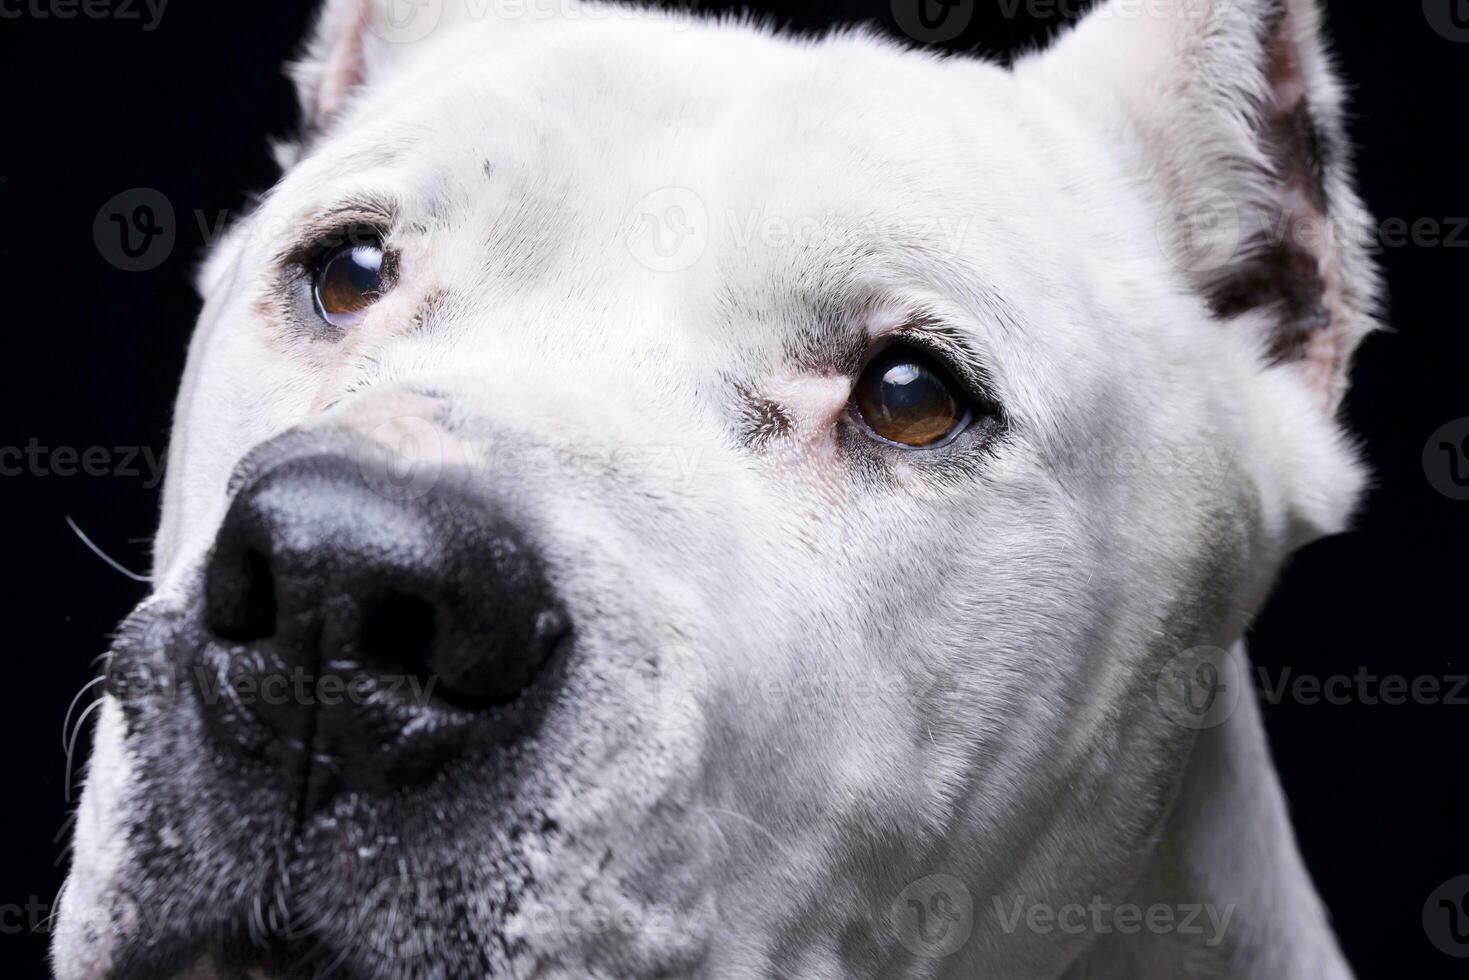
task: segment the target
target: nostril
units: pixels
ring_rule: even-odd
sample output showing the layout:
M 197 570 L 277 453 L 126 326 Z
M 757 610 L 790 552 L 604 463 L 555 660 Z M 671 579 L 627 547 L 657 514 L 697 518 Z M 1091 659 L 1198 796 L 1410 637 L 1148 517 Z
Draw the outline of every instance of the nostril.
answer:
M 276 632 L 277 602 L 274 576 L 269 557 L 256 548 L 248 547 L 233 554 L 215 553 L 209 565 L 205 584 L 207 621 L 211 631 L 222 639 L 243 642 L 269 638 Z
M 201 709 L 227 745 L 279 759 L 293 772 L 311 773 L 315 795 L 334 785 L 397 785 L 436 771 L 446 755 L 461 748 L 478 714 L 514 705 L 546 671 L 547 684 L 517 708 L 488 722 L 496 736 L 535 717 L 554 679 L 547 667 L 574 631 L 531 533 L 496 497 L 466 479 L 444 477 L 427 493 L 402 501 L 380 491 L 392 476 L 377 458 L 362 458 L 353 451 L 312 453 L 250 464 L 254 475 L 240 481 L 205 562 L 200 614 L 214 641 L 200 645 L 197 664 L 219 674 L 222 682 L 255 681 L 252 697 L 201 698 Z M 300 683 L 328 682 L 319 697 L 294 697 Z M 281 679 L 293 695 L 279 699 Z
M 419 596 L 397 593 L 387 596 L 374 603 L 364 616 L 361 640 L 361 651 L 365 660 L 382 668 L 399 670 L 426 679 L 430 672 L 429 659 L 437 629 L 435 606 Z

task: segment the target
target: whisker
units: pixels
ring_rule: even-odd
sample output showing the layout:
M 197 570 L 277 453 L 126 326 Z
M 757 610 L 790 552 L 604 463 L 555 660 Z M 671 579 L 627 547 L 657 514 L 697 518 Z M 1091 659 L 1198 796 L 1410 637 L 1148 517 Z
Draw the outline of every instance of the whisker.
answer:
M 131 571 L 109 556 L 84 533 L 69 515 L 64 518 L 71 529 L 90 550 L 112 568 L 132 580 L 144 583 L 152 583 L 152 576 L 145 576 Z
M 72 734 L 71 743 L 67 746 L 66 753 L 65 780 L 66 802 L 72 802 L 72 773 L 76 739 L 79 735 L 88 717 L 100 706 L 105 703 L 105 699 L 99 698 L 86 708 L 79 718 L 75 729 Z
M 744 814 L 731 810 L 715 807 L 701 806 L 697 808 L 708 814 L 718 814 L 735 818 L 744 822 L 764 833 L 767 837 L 781 849 L 789 851 L 789 846 L 782 841 L 770 830 L 754 819 Z
M 61 906 L 65 896 L 68 882 L 64 880 L 51 904 L 50 911 L 40 923 L 32 930 L 33 934 L 50 934 L 54 921 L 61 910 Z
M 59 828 L 52 841 L 53 846 L 61 844 L 52 866 L 59 868 L 70 856 L 74 848 L 74 838 L 70 835 L 78 818 L 79 810 L 75 807 L 70 807 L 67 812 Z
M 72 715 L 78 703 L 90 688 L 105 680 L 105 675 L 100 675 L 86 683 L 77 693 L 69 706 L 64 719 L 61 745 L 64 752 L 69 741 L 68 735 L 70 731 Z

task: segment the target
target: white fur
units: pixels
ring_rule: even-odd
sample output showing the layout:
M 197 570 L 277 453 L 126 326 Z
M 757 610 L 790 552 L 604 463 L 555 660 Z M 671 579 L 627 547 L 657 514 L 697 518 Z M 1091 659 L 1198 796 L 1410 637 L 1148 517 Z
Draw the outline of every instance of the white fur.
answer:
M 1199 738 L 1158 709 L 1158 670 L 1188 647 L 1235 645 L 1290 549 L 1345 526 L 1364 476 L 1333 417 L 1350 350 L 1369 326 L 1375 285 L 1366 256 L 1349 244 L 1324 259 L 1346 285 L 1329 373 L 1264 359 L 1269 309 L 1221 322 L 1202 298 L 1212 275 L 1172 261 L 1172 229 L 1206 193 L 1227 194 L 1253 229 L 1275 194 L 1248 133 L 1264 86 L 1249 61 L 1266 2 L 1192 0 L 1193 21 L 1107 9 L 1015 70 L 910 51 L 863 32 L 792 41 L 740 23 L 580 7 L 549 17 L 482 17 L 460 0 L 426 38 L 396 44 L 360 27 L 356 2 L 333 2 L 297 76 L 312 133 L 282 153 L 292 168 L 210 259 L 201 278 L 207 299 L 179 400 L 155 569 L 159 605 L 181 604 L 226 508 L 230 473 L 255 445 L 290 429 L 340 425 L 366 432 L 401 417 L 437 433 L 432 453 L 470 461 L 532 508 L 549 533 L 544 549 L 580 629 L 576 667 L 535 751 L 562 764 L 541 789 L 570 841 L 539 853 L 537 899 L 628 906 L 631 879 L 683 912 L 675 928 L 630 935 L 534 929 L 506 976 L 650 976 L 701 951 L 706 978 L 1339 978 L 1349 976 L 1297 853 L 1253 706 Z M 878 480 L 854 469 L 838 438 L 849 379 L 788 356 L 832 307 L 852 332 L 880 334 L 911 308 L 933 311 L 977 351 L 1011 423 L 988 459 L 948 479 L 928 459 L 890 459 Z M 351 336 L 332 344 L 304 340 L 264 314 L 277 254 L 295 227 L 352 192 L 376 193 L 398 208 L 402 280 Z M 129 845 L 116 832 L 130 775 L 120 716 L 107 711 L 94 755 L 55 957 L 61 980 L 107 976 L 110 940 L 78 924 L 103 917 Z M 992 898 L 1057 906 L 1089 897 L 1235 907 L 1222 945 L 1206 948 L 1184 936 L 1057 935 L 1002 928 Z M 973 899 L 973 933 L 946 959 L 916 956 L 894 930 L 890 910 L 911 883 L 936 873 L 962 880 Z M 649 269 L 626 240 L 637 201 L 666 188 L 686 189 L 709 218 L 703 252 L 684 269 Z M 1314 4 L 1292 0 L 1311 98 L 1335 129 L 1340 95 L 1320 52 Z M 735 380 L 786 406 L 793 430 L 754 449 L 740 443 Z M 678 725 L 635 713 L 641 665 L 657 680 L 656 703 L 692 706 Z M 800 244 L 746 231 L 809 220 L 821 231 Z M 1362 220 L 1343 173 L 1330 174 L 1339 220 Z M 1129 459 L 1161 447 L 1195 460 L 1172 468 Z M 405 329 L 428 296 L 447 297 L 425 330 Z M 427 397 L 385 412 L 408 389 Z

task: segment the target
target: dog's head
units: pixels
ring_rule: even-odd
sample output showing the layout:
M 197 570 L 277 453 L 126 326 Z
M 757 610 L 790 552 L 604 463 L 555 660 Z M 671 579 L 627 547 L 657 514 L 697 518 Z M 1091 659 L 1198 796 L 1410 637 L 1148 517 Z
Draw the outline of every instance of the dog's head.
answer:
M 1120 893 L 1157 835 L 1196 732 L 1169 704 L 1169 663 L 1236 640 L 1288 550 L 1344 524 L 1363 478 L 1334 420 L 1353 347 L 1370 326 L 1375 282 L 1347 169 L 1339 102 L 1309 0 L 1204 0 L 1103 6 L 1051 48 L 1008 68 L 909 50 L 860 32 L 796 41 L 750 27 L 611 8 L 333 2 L 296 73 L 307 123 L 280 182 L 216 249 L 201 276 L 207 299 L 178 405 L 152 597 L 129 619 L 113 652 L 55 953 L 60 976 L 655 977 L 1054 975 L 1083 939 L 1008 935 L 978 920 L 958 944 L 904 920 L 948 880 L 980 894 Z

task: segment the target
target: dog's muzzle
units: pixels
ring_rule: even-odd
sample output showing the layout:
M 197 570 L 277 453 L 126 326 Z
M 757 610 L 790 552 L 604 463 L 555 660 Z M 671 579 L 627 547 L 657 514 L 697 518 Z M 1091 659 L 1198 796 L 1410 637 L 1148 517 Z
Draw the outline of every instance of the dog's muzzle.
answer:
M 203 720 L 215 739 L 236 753 L 275 760 L 301 787 L 301 804 L 308 811 L 340 789 L 385 789 L 428 777 L 469 738 L 488 710 L 511 703 L 533 682 L 571 628 L 529 535 L 485 490 L 446 476 L 406 494 L 386 469 L 392 463 L 353 441 L 324 447 L 319 441 L 290 440 L 265 446 L 250 462 L 250 474 L 234 497 L 204 570 L 203 621 L 212 640 L 201 645 L 195 669 L 218 682 L 200 687 Z

